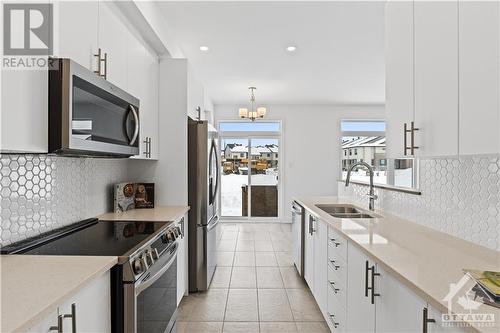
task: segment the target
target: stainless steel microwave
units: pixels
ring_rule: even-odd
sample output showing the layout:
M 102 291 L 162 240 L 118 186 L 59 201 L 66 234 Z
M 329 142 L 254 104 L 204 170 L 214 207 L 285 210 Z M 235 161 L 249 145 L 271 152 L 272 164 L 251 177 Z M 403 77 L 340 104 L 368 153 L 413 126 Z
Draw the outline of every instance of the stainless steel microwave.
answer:
M 139 154 L 140 116 L 139 100 L 86 68 L 69 59 L 57 58 L 52 58 L 50 63 L 49 76 L 49 152 L 66 155 L 88 155 L 125 157 Z

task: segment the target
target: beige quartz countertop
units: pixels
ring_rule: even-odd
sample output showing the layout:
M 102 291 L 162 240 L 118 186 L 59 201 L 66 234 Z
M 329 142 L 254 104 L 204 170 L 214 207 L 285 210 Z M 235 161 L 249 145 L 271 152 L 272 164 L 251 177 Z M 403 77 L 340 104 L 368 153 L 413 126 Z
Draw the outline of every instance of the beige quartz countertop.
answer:
M 30 328 L 46 317 L 68 298 L 84 287 L 90 281 L 112 268 L 117 262 L 117 257 L 107 256 L 79 256 L 4 255 L 0 257 L 1 295 L 1 333 L 20 332 L 25 332 Z
M 131 210 L 121 213 L 106 213 L 99 216 L 98 215 L 98 219 L 104 221 L 134 221 L 157 222 L 167 222 L 174 221 L 182 217 L 189 211 L 190 207 L 188 206 L 159 206 L 154 208 L 139 209 L 135 209 Z
M 463 269 L 472 269 L 496 271 L 500 271 L 500 252 L 492 250 L 409 221 L 397 217 L 378 210 L 374 211 L 382 218 L 366 219 L 347 219 L 336 218 L 316 207 L 316 204 L 352 204 L 359 207 L 364 208 L 346 198 L 336 197 L 298 197 L 293 199 L 346 237 L 351 243 L 356 245 L 367 255 L 375 260 L 407 286 L 433 306 L 443 313 L 448 313 L 447 302 L 443 300 L 450 291 L 450 284 L 459 282 L 464 275 Z M 483 332 L 500 332 L 500 309 L 485 305 L 482 305 L 472 313 L 491 313 L 495 315 L 496 327 L 476 327 L 472 330 Z M 468 311 L 457 311 L 453 308 L 453 312 L 463 313 Z

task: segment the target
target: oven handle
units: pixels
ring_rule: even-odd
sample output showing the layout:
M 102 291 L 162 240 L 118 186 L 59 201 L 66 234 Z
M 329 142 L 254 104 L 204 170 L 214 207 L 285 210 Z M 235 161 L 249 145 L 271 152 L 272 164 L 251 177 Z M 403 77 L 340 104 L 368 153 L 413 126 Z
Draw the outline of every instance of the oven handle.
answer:
M 130 140 L 129 145 L 134 145 L 139 133 L 139 126 L 140 128 L 138 113 L 137 115 L 137 111 L 133 105 L 129 105 L 129 107 L 133 115 L 135 124 L 134 132 L 131 139 Z
M 136 287 L 136 297 L 141 294 L 144 290 L 151 286 L 154 283 L 171 267 L 175 260 L 177 256 L 178 248 L 178 246 L 177 246 L 171 258 L 164 267 L 163 267 L 152 277 L 144 282 L 140 284 Z

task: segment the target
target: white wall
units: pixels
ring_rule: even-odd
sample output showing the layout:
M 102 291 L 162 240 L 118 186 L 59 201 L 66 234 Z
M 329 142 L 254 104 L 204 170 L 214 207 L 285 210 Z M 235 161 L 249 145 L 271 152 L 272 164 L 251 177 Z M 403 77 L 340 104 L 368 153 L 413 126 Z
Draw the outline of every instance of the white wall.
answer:
M 281 120 L 283 125 L 282 142 L 282 163 L 284 167 L 282 171 L 283 178 L 282 213 L 283 221 L 290 221 L 291 215 L 289 207 L 293 196 L 316 195 L 337 195 L 337 182 L 340 171 L 340 119 L 384 119 L 384 105 L 356 106 L 300 105 L 269 105 L 266 120 Z M 216 121 L 237 119 L 238 105 L 215 105 L 215 117 Z
M 160 61 L 159 121 L 159 158 L 158 162 L 135 160 L 130 165 L 129 170 L 131 181 L 155 182 L 156 205 L 187 205 L 188 199 L 188 182 L 187 127 L 188 93 L 187 59 L 177 59 L 165 58 Z

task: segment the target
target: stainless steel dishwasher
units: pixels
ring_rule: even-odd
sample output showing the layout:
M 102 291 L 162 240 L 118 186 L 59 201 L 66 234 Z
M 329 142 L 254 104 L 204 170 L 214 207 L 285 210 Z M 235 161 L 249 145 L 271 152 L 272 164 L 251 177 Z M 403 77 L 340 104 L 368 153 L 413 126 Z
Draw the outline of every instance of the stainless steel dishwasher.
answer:
M 305 229 L 304 222 L 304 209 L 298 202 L 294 201 L 291 208 L 292 214 L 292 239 L 293 247 L 292 252 L 294 264 L 299 274 L 299 275 L 303 277 L 304 265 L 304 237 Z

